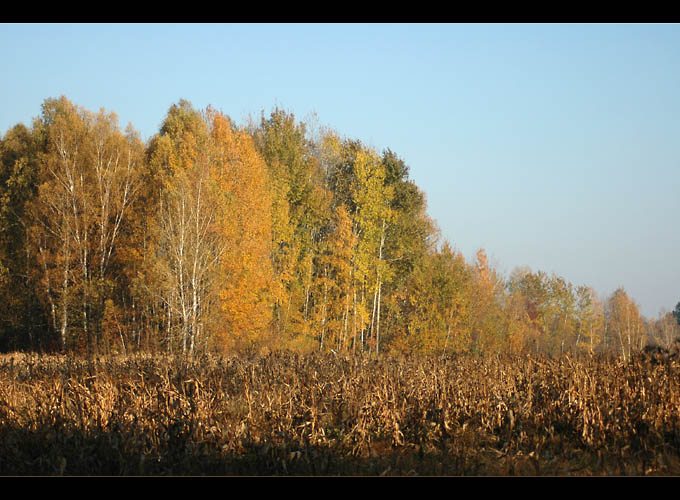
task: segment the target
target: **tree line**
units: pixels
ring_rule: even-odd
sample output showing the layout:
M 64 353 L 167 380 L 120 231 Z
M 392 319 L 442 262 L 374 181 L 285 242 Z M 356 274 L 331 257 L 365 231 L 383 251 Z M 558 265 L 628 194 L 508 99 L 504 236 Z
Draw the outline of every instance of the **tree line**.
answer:
M 230 352 L 285 349 L 333 351 L 343 353 L 515 353 L 612 352 L 627 358 L 651 341 L 668 346 L 680 333 L 680 307 L 656 319 L 644 319 L 636 302 L 621 288 L 602 301 L 591 287 L 573 285 L 558 275 L 518 268 L 505 278 L 489 265 L 483 248 L 470 263 L 440 235 L 435 222 L 428 216 L 425 195 L 409 177 L 409 166 L 390 149 L 378 153 L 358 140 L 347 138 L 330 129 L 312 131 L 310 125 L 279 107 L 242 127 L 212 107 L 199 111 L 184 99 L 170 107 L 157 133 L 145 143 L 131 125 L 121 130 L 115 112 L 85 110 L 63 97 L 45 100 L 31 127 L 17 123 L 0 139 L 0 295 L 4 309 L 0 318 L 0 348 L 97 354 L 154 351 L 190 354 L 208 351 Z

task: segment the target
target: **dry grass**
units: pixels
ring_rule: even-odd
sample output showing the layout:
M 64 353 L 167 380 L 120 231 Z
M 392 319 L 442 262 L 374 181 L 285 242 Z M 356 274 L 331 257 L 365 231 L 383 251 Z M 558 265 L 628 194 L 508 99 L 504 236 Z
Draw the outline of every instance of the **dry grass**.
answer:
M 366 359 L 280 353 L 262 357 L 228 359 L 207 357 L 191 361 L 162 357 L 103 358 L 98 360 L 14 354 L 0 357 L 0 475 L 651 475 L 680 474 L 680 372 L 675 362 L 653 364 L 641 357 L 628 363 L 602 358 L 586 359 L 484 358 Z

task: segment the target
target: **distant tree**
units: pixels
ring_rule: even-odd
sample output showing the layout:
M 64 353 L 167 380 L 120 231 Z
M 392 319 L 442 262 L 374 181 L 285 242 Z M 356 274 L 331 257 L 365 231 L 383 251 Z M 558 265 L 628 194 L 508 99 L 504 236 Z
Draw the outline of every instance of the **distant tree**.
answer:
M 671 313 L 666 312 L 657 319 L 652 319 L 648 321 L 647 328 L 648 334 L 652 337 L 653 342 L 661 346 L 666 349 L 670 349 L 677 338 L 680 338 L 680 325 L 677 321 L 675 316 Z
M 395 348 L 402 352 L 440 353 L 445 352 L 464 352 L 470 350 L 471 344 L 469 317 L 471 312 L 470 289 L 472 277 L 471 267 L 466 264 L 462 255 L 452 249 L 448 242 L 444 242 L 440 250 L 425 257 L 411 275 L 409 287 L 404 299 L 406 303 L 404 310 L 407 314 L 408 324 L 402 335 L 394 339 Z
M 496 353 L 506 349 L 507 333 L 504 329 L 504 322 L 505 316 L 502 306 L 503 283 L 494 268 L 489 265 L 485 249 L 480 248 L 476 254 L 476 261 L 473 266 L 471 285 L 470 291 L 471 297 L 470 331 L 473 349 L 481 353 Z
M 548 344 L 547 340 L 550 321 L 550 277 L 542 271 L 533 272 L 527 268 L 517 268 L 511 275 L 506 285 L 507 292 L 513 297 L 512 301 L 516 306 L 523 303 L 524 316 L 517 312 L 518 321 L 521 316 L 526 323 L 526 327 L 521 329 L 514 325 L 518 335 L 520 330 L 524 338 L 524 342 L 533 344 L 534 351 L 538 352 Z
M 520 290 L 506 290 L 504 297 L 505 331 L 506 329 L 508 343 L 507 347 L 510 352 L 519 353 L 530 352 L 533 346 L 535 350 L 534 334 L 534 330 L 528 315 L 526 299 Z
M 643 325 L 639 310 L 638 304 L 628 296 L 624 289 L 620 286 L 609 298 L 605 306 L 606 329 L 609 334 L 614 336 L 618 340 L 621 354 L 624 360 L 630 359 L 632 352 L 642 347 L 641 345 Z
M 549 309 L 550 313 L 549 324 L 549 328 L 551 344 L 551 350 L 553 354 L 561 353 L 574 347 L 577 342 L 577 329 L 576 298 L 574 294 L 573 286 L 563 278 L 557 275 L 553 274 L 549 281 Z
M 577 331 L 576 348 L 586 349 L 592 354 L 602 340 L 602 332 L 604 325 L 604 318 L 603 305 L 598 299 L 594 290 L 589 287 L 583 286 L 576 289 L 576 311 Z
M 676 319 L 679 325 L 680 325 L 680 302 L 678 302 L 672 314 Z

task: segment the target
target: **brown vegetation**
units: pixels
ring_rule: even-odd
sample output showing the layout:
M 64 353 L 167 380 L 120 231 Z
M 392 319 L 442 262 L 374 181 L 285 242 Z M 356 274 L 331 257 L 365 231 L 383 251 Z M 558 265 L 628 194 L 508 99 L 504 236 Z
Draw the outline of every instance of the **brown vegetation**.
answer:
M 436 357 L 401 359 L 356 357 L 284 352 L 263 356 L 179 358 L 143 356 L 84 359 L 68 356 L 4 355 L 0 360 L 0 473 L 7 475 L 669 475 L 680 473 L 680 365 L 672 358 L 654 364 L 641 354 L 628 361 L 603 357 Z

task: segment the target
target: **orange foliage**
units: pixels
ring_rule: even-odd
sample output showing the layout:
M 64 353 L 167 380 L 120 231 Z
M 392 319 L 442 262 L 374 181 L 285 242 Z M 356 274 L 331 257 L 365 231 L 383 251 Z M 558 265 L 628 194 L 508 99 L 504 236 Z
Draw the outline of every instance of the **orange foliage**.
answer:
M 271 317 L 270 297 L 273 284 L 273 271 L 270 259 L 271 233 L 271 196 L 269 192 L 266 166 L 255 150 L 251 137 L 243 131 L 234 130 L 228 117 L 209 108 L 208 115 L 214 147 L 211 174 L 216 181 L 217 189 L 226 193 L 227 205 L 221 212 L 217 223 L 219 230 L 227 242 L 226 249 L 219 266 L 219 304 L 224 317 L 216 332 L 224 349 L 264 341 L 270 325 Z

